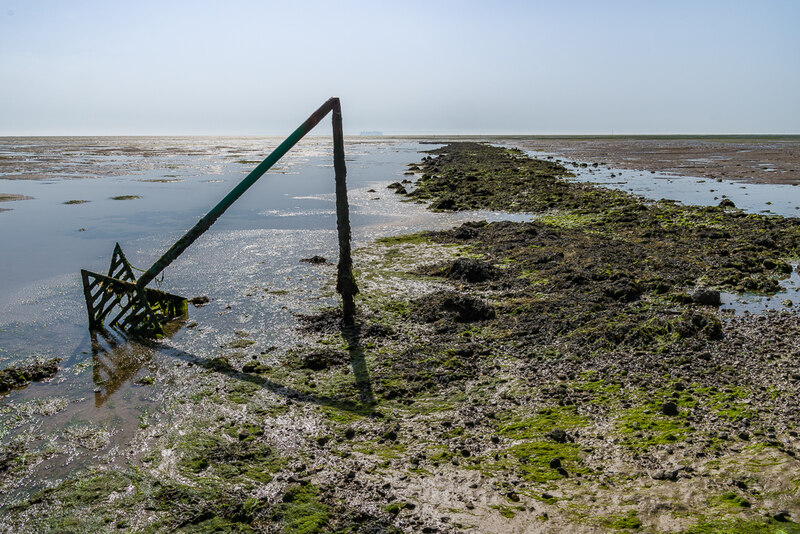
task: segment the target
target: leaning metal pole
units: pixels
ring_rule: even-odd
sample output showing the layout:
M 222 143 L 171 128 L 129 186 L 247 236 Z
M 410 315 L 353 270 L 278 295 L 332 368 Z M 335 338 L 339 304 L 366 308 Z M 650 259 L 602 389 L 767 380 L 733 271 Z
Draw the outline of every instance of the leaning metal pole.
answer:
M 203 233 L 248 189 L 300 140 L 314 128 L 328 113 L 332 112 L 337 221 L 340 254 L 338 267 L 337 288 L 343 299 L 343 320 L 346 326 L 354 325 L 355 307 L 354 298 L 358 291 L 353 275 L 350 242 L 351 236 L 346 181 L 346 172 L 340 100 L 334 96 L 323 104 L 215 206 L 167 251 L 134 283 L 132 274 L 127 281 L 114 278 L 115 260 L 107 277 L 82 270 L 86 298 L 90 319 L 90 328 L 100 327 L 105 317 L 115 305 L 121 307 L 122 311 L 111 323 L 120 322 L 125 330 L 135 331 L 140 327 L 139 323 L 146 320 L 151 327 L 150 332 L 157 334 L 161 331 L 160 317 L 172 317 L 179 313 L 173 310 L 172 300 L 180 300 L 185 308 L 185 298 L 165 294 L 169 299 L 157 303 L 155 309 L 148 299 L 148 293 L 161 299 L 161 294 L 145 287 Z M 124 267 L 128 264 L 121 252 L 117 253 L 115 248 L 115 258 L 120 257 Z

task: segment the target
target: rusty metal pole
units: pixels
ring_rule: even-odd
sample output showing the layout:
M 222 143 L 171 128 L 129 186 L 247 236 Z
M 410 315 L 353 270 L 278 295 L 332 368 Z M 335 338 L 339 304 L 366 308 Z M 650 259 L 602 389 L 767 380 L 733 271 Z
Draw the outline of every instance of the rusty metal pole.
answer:
M 333 145 L 336 195 L 337 224 L 339 247 L 339 256 L 337 282 L 337 291 L 341 294 L 343 303 L 343 321 L 345 326 L 353 326 L 355 322 L 355 296 L 358 290 L 352 270 L 351 247 L 351 232 L 349 218 L 349 207 L 346 182 L 346 170 L 341 108 L 339 99 L 335 97 L 332 104 Z

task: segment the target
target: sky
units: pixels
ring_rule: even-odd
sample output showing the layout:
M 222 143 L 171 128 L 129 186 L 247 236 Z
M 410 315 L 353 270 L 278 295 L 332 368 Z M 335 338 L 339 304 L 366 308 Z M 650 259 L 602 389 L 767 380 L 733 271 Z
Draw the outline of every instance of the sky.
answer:
M 289 132 L 331 95 L 341 97 L 345 134 L 368 130 L 394 134 L 800 134 L 800 0 L 640 1 L 587 0 L 401 1 L 220 1 L 0 0 L 0 136 L 37 135 L 281 135 Z

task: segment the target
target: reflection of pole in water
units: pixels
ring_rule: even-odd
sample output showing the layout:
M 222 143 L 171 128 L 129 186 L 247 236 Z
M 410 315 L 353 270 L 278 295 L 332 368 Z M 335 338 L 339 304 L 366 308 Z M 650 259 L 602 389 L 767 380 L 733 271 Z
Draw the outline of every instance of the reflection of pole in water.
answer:
M 134 342 L 116 338 L 104 331 L 92 331 L 91 336 L 93 368 L 93 382 L 95 386 L 95 406 L 100 407 L 124 384 L 135 377 L 139 370 L 152 360 L 153 349 Z

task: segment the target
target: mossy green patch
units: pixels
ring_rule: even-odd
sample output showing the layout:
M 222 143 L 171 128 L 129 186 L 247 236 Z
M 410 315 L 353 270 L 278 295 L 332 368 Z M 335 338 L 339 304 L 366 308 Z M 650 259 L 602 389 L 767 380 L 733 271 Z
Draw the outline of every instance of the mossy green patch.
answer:
M 713 497 L 709 499 L 710 504 L 734 508 L 749 508 L 753 505 L 748 500 L 734 492 L 730 491 L 731 492 L 726 492 L 718 496 Z
M 376 239 L 376 242 L 383 245 L 392 246 L 407 244 L 414 244 L 429 243 L 430 240 L 428 236 L 428 232 L 418 232 L 420 233 L 415 233 Z
M 273 513 L 273 519 L 280 523 L 285 534 L 310 534 L 330 532 L 330 508 L 319 500 L 319 489 L 310 483 L 305 485 L 294 485 L 289 487 L 283 496 L 281 504 L 277 506 Z
M 772 519 L 764 518 L 756 518 L 752 519 L 704 519 L 695 525 L 687 529 L 680 532 L 679 534 L 800 534 L 800 525 L 792 522 L 779 522 Z
M 286 460 L 279 455 L 267 444 L 255 439 L 242 439 L 209 433 L 198 433 L 182 437 L 182 442 L 178 444 L 182 456 L 177 465 L 187 474 L 196 474 L 211 475 L 224 478 L 242 477 L 257 482 L 269 482 L 272 478 L 273 474 L 285 465 Z
M 642 527 L 642 523 L 635 511 L 629 511 L 628 513 L 613 515 L 603 519 L 601 522 L 602 526 L 615 530 L 637 530 Z
M 539 438 L 548 432 L 556 428 L 569 429 L 585 426 L 588 421 L 587 417 L 578 414 L 576 406 L 555 407 L 541 409 L 534 416 L 520 416 L 513 414 L 505 414 L 500 417 L 500 425 L 498 429 L 498 433 L 513 439 L 524 439 Z
M 633 449 L 646 449 L 653 446 L 673 444 L 683 440 L 694 429 L 685 421 L 685 416 L 673 416 L 663 415 L 659 402 L 648 402 L 643 405 L 625 410 L 617 419 L 615 425 L 616 430 L 621 436 L 625 445 Z

